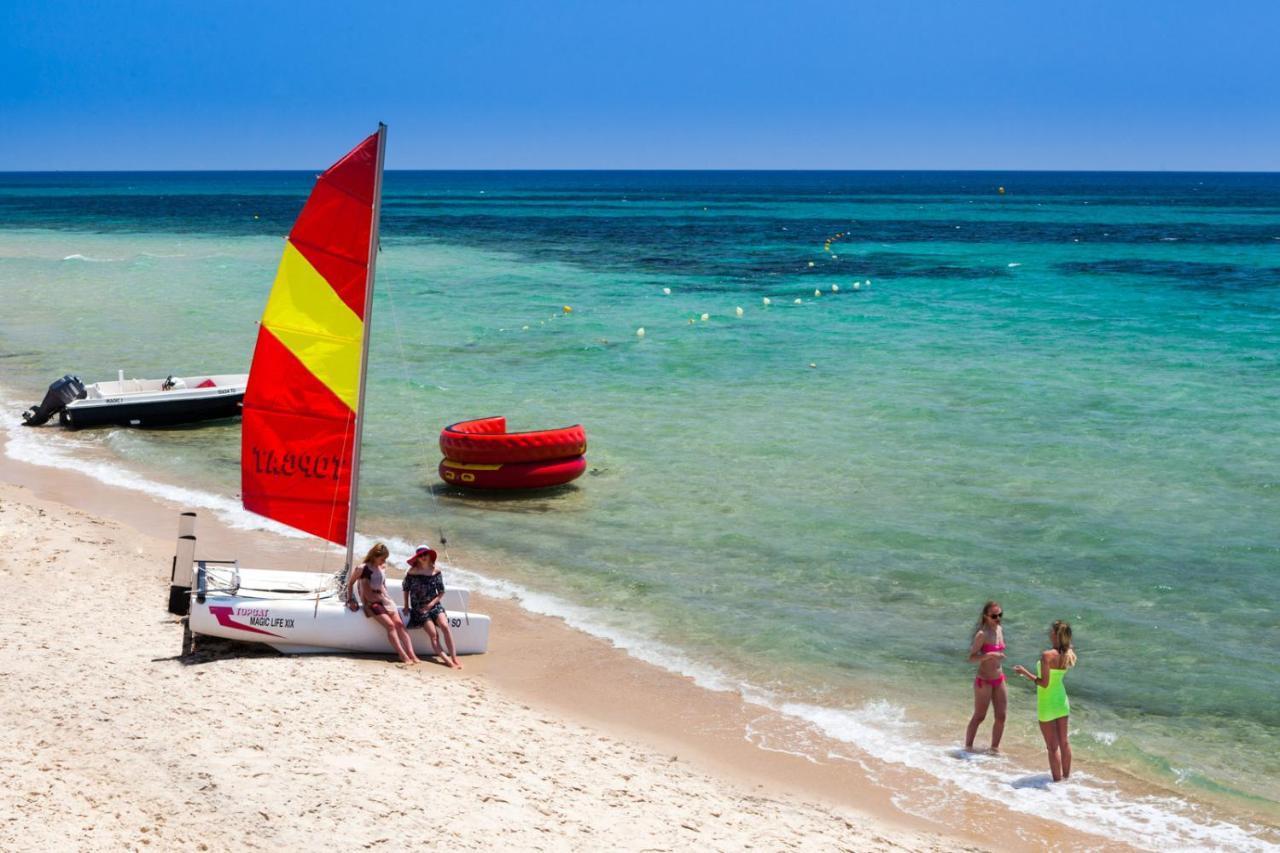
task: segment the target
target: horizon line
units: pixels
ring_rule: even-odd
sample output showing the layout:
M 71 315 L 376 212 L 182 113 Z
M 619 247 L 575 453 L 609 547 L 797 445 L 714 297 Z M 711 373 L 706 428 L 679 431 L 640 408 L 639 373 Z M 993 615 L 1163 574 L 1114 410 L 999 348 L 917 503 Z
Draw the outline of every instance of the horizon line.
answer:
M 451 173 L 482 172 L 489 173 L 512 172 L 532 173 L 553 172 L 608 173 L 719 172 L 732 173 L 937 173 L 1002 174 L 1225 174 L 1280 175 L 1280 170 L 1252 169 L 1136 169 L 1110 168 L 895 168 L 813 168 L 791 167 L 767 168 L 701 167 L 633 168 L 522 167 L 518 168 L 487 167 L 387 168 L 384 172 L 428 172 Z M 101 169 L 34 169 L 0 170 L 1 175 L 59 174 L 207 174 L 230 173 L 314 173 L 316 168 L 233 168 L 131 169 L 127 168 Z

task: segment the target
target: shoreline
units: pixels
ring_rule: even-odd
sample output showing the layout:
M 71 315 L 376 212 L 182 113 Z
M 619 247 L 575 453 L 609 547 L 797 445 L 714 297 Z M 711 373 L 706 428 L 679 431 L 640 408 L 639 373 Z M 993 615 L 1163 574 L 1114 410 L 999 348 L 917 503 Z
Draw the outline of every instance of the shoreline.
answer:
M 939 834 L 929 844 L 946 844 L 948 849 L 986 848 L 997 837 L 1001 848 L 1041 849 L 1058 845 L 1099 849 L 1131 849 L 1129 845 L 1002 808 L 981 797 L 943 789 L 944 784 L 920 771 L 881 763 L 844 743 L 807 734 L 815 747 L 827 747 L 828 761 L 770 747 L 794 735 L 795 721 L 730 691 L 715 691 L 697 685 L 692 679 L 635 658 L 602 639 L 567 626 L 563 621 L 527 611 L 518 602 L 475 593 L 474 610 L 491 614 L 495 627 L 488 655 L 465 658 L 464 683 L 483 682 L 503 698 L 534 714 L 651 750 L 752 795 L 793 797 L 813 808 L 851 812 L 875 823 L 878 834 Z M 167 647 L 147 650 L 158 658 L 177 655 L 181 637 L 177 621 L 164 610 L 165 585 L 179 505 L 97 482 L 78 472 L 43 468 L 5 456 L 0 456 L 0 488 L 9 500 L 25 503 L 13 487 L 27 489 L 35 501 L 66 507 L 69 512 L 107 518 L 145 540 L 155 604 L 142 602 L 141 611 L 162 618 L 168 633 Z M 258 554 L 280 567 L 315 569 L 313 554 L 298 546 L 299 540 L 267 532 L 230 529 L 206 511 L 199 516 L 197 554 L 214 558 L 228 554 Z M 217 661 L 244 668 L 274 657 L 304 671 L 315 658 L 288 658 L 255 646 L 217 641 Z M 351 656 L 327 657 L 318 667 L 357 666 L 364 680 L 395 667 L 382 661 Z M 903 798 L 923 790 L 945 804 L 928 817 L 902 810 Z M 436 678 L 435 667 L 423 667 L 423 677 Z
M 767 755 L 757 767 L 742 767 L 739 756 L 718 753 L 727 733 L 695 729 L 717 723 L 716 712 L 695 699 L 676 713 L 688 726 L 667 738 L 655 736 L 650 708 L 602 720 L 672 675 L 599 648 L 589 677 L 583 677 L 581 648 L 604 643 L 520 611 L 516 604 L 486 599 L 482 606 L 503 624 L 488 655 L 466 658 L 460 675 L 429 665 L 411 669 L 362 656 L 287 657 L 254 645 L 204 640 L 191 661 L 179 658 L 180 624 L 163 609 L 170 545 L 151 527 L 163 524 L 170 508 L 105 487 L 86 491 L 72 472 L 46 472 L 6 459 L 0 463 L 0 527 L 6 546 L 0 568 L 12 583 L 51 558 L 60 566 L 58 585 L 72 584 L 67 626 L 49 633 L 29 631 L 22 607 L 5 612 L 6 681 L 41 684 L 38 691 L 12 691 L 4 701 L 9 755 L 21 756 L 6 768 L 1 810 L 11 817 L 0 829 L 5 849 L 46 849 L 64 839 L 62 823 L 79 821 L 81 847 L 147 845 L 200 850 L 201 823 L 234 829 L 245 846 L 303 846 L 308 831 L 336 828 L 327 808 L 289 815 L 289 805 L 332 784 L 330 807 L 353 795 L 343 786 L 377 784 L 378 766 L 397 763 L 399 780 L 382 800 L 395 800 L 405 772 L 428 765 L 441 743 L 404 742 L 404 724 L 415 717 L 426 742 L 444 715 L 451 759 L 469 772 L 445 800 L 457 811 L 446 833 L 457 846 L 586 847 L 619 819 L 618 809 L 635 813 L 631 828 L 609 839 L 627 849 L 674 839 L 728 849 L 755 842 L 771 848 L 817 842 L 856 849 L 973 850 L 972 840 L 893 812 L 886 793 L 866 784 L 851 792 L 826 791 L 779 771 L 800 759 Z M 226 530 L 203 518 L 200 543 L 216 547 L 258 546 L 258 553 L 287 561 L 290 542 L 269 542 L 270 534 Z M 336 823 L 359 825 L 354 848 L 377 841 L 383 827 L 352 807 Z M 429 811 L 389 809 L 384 815 L 404 832 L 430 829 Z M 551 691 L 522 665 L 533 659 L 550 660 L 567 672 Z M 263 785 L 283 762 L 304 778 Z M 487 815 L 494 801 L 513 814 L 495 828 Z M 225 801 L 207 814 L 201 808 L 202 791 Z M 355 741 L 334 768 L 334 742 Z M 580 707 L 591 694 L 608 697 L 594 708 Z M 541 640 L 537 652 L 518 651 L 534 636 Z M 584 801 L 569 809 L 553 805 L 565 797 Z M 181 822 L 183 809 L 194 809 L 195 826 Z M 154 605 L 137 600 L 146 589 L 155 592 Z M 537 787 L 549 802 L 538 805 L 530 794 Z M 444 708 L 429 700 L 437 694 L 449 697 Z M 310 744 L 315 731 L 333 732 Z M 594 743 L 609 754 L 590 756 Z M 362 723 L 343 733 L 353 716 Z M 121 512 L 103 513 L 103 501 Z M 703 692 L 685 680 L 688 694 Z

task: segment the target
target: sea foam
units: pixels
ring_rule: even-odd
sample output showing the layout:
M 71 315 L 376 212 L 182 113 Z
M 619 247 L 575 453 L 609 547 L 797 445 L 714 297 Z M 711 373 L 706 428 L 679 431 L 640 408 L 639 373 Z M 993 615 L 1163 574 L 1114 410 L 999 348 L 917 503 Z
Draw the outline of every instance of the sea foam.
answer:
M 62 261 L 78 261 L 92 263 L 103 263 L 118 262 L 124 260 L 121 258 L 99 258 L 76 253 L 62 257 Z

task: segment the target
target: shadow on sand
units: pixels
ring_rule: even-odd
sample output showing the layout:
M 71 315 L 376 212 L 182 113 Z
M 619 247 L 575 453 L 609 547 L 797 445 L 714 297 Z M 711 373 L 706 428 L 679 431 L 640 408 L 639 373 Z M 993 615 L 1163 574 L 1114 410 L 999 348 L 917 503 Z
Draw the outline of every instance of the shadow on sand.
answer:
M 265 644 L 241 642 L 228 639 L 201 635 L 193 639 L 191 650 L 184 653 L 180 651 L 172 656 L 152 658 L 150 662 L 177 662 L 185 666 L 195 666 L 225 660 L 291 656 L 276 650 Z M 329 656 L 334 655 L 359 659 L 376 660 L 399 664 L 393 652 L 389 649 L 385 655 L 353 652 L 342 652 L 322 653 L 316 656 Z M 423 664 L 448 668 L 447 664 L 433 656 L 422 657 Z

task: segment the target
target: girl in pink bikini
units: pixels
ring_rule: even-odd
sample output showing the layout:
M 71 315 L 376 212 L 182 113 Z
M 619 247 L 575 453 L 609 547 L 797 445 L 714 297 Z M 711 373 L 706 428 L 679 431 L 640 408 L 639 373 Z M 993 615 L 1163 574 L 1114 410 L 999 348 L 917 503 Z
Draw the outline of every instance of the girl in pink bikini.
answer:
M 1006 677 L 1002 670 L 1005 647 L 1001 623 L 1003 614 L 1001 605 L 995 601 L 988 601 L 983 607 L 978 626 L 969 651 L 968 660 L 978 664 L 977 676 L 974 683 L 974 711 L 966 730 L 965 749 L 972 752 L 978 728 L 985 718 L 989 706 L 994 705 L 995 714 L 992 732 L 991 751 L 996 752 L 1003 734 L 1007 707 L 1007 692 Z

